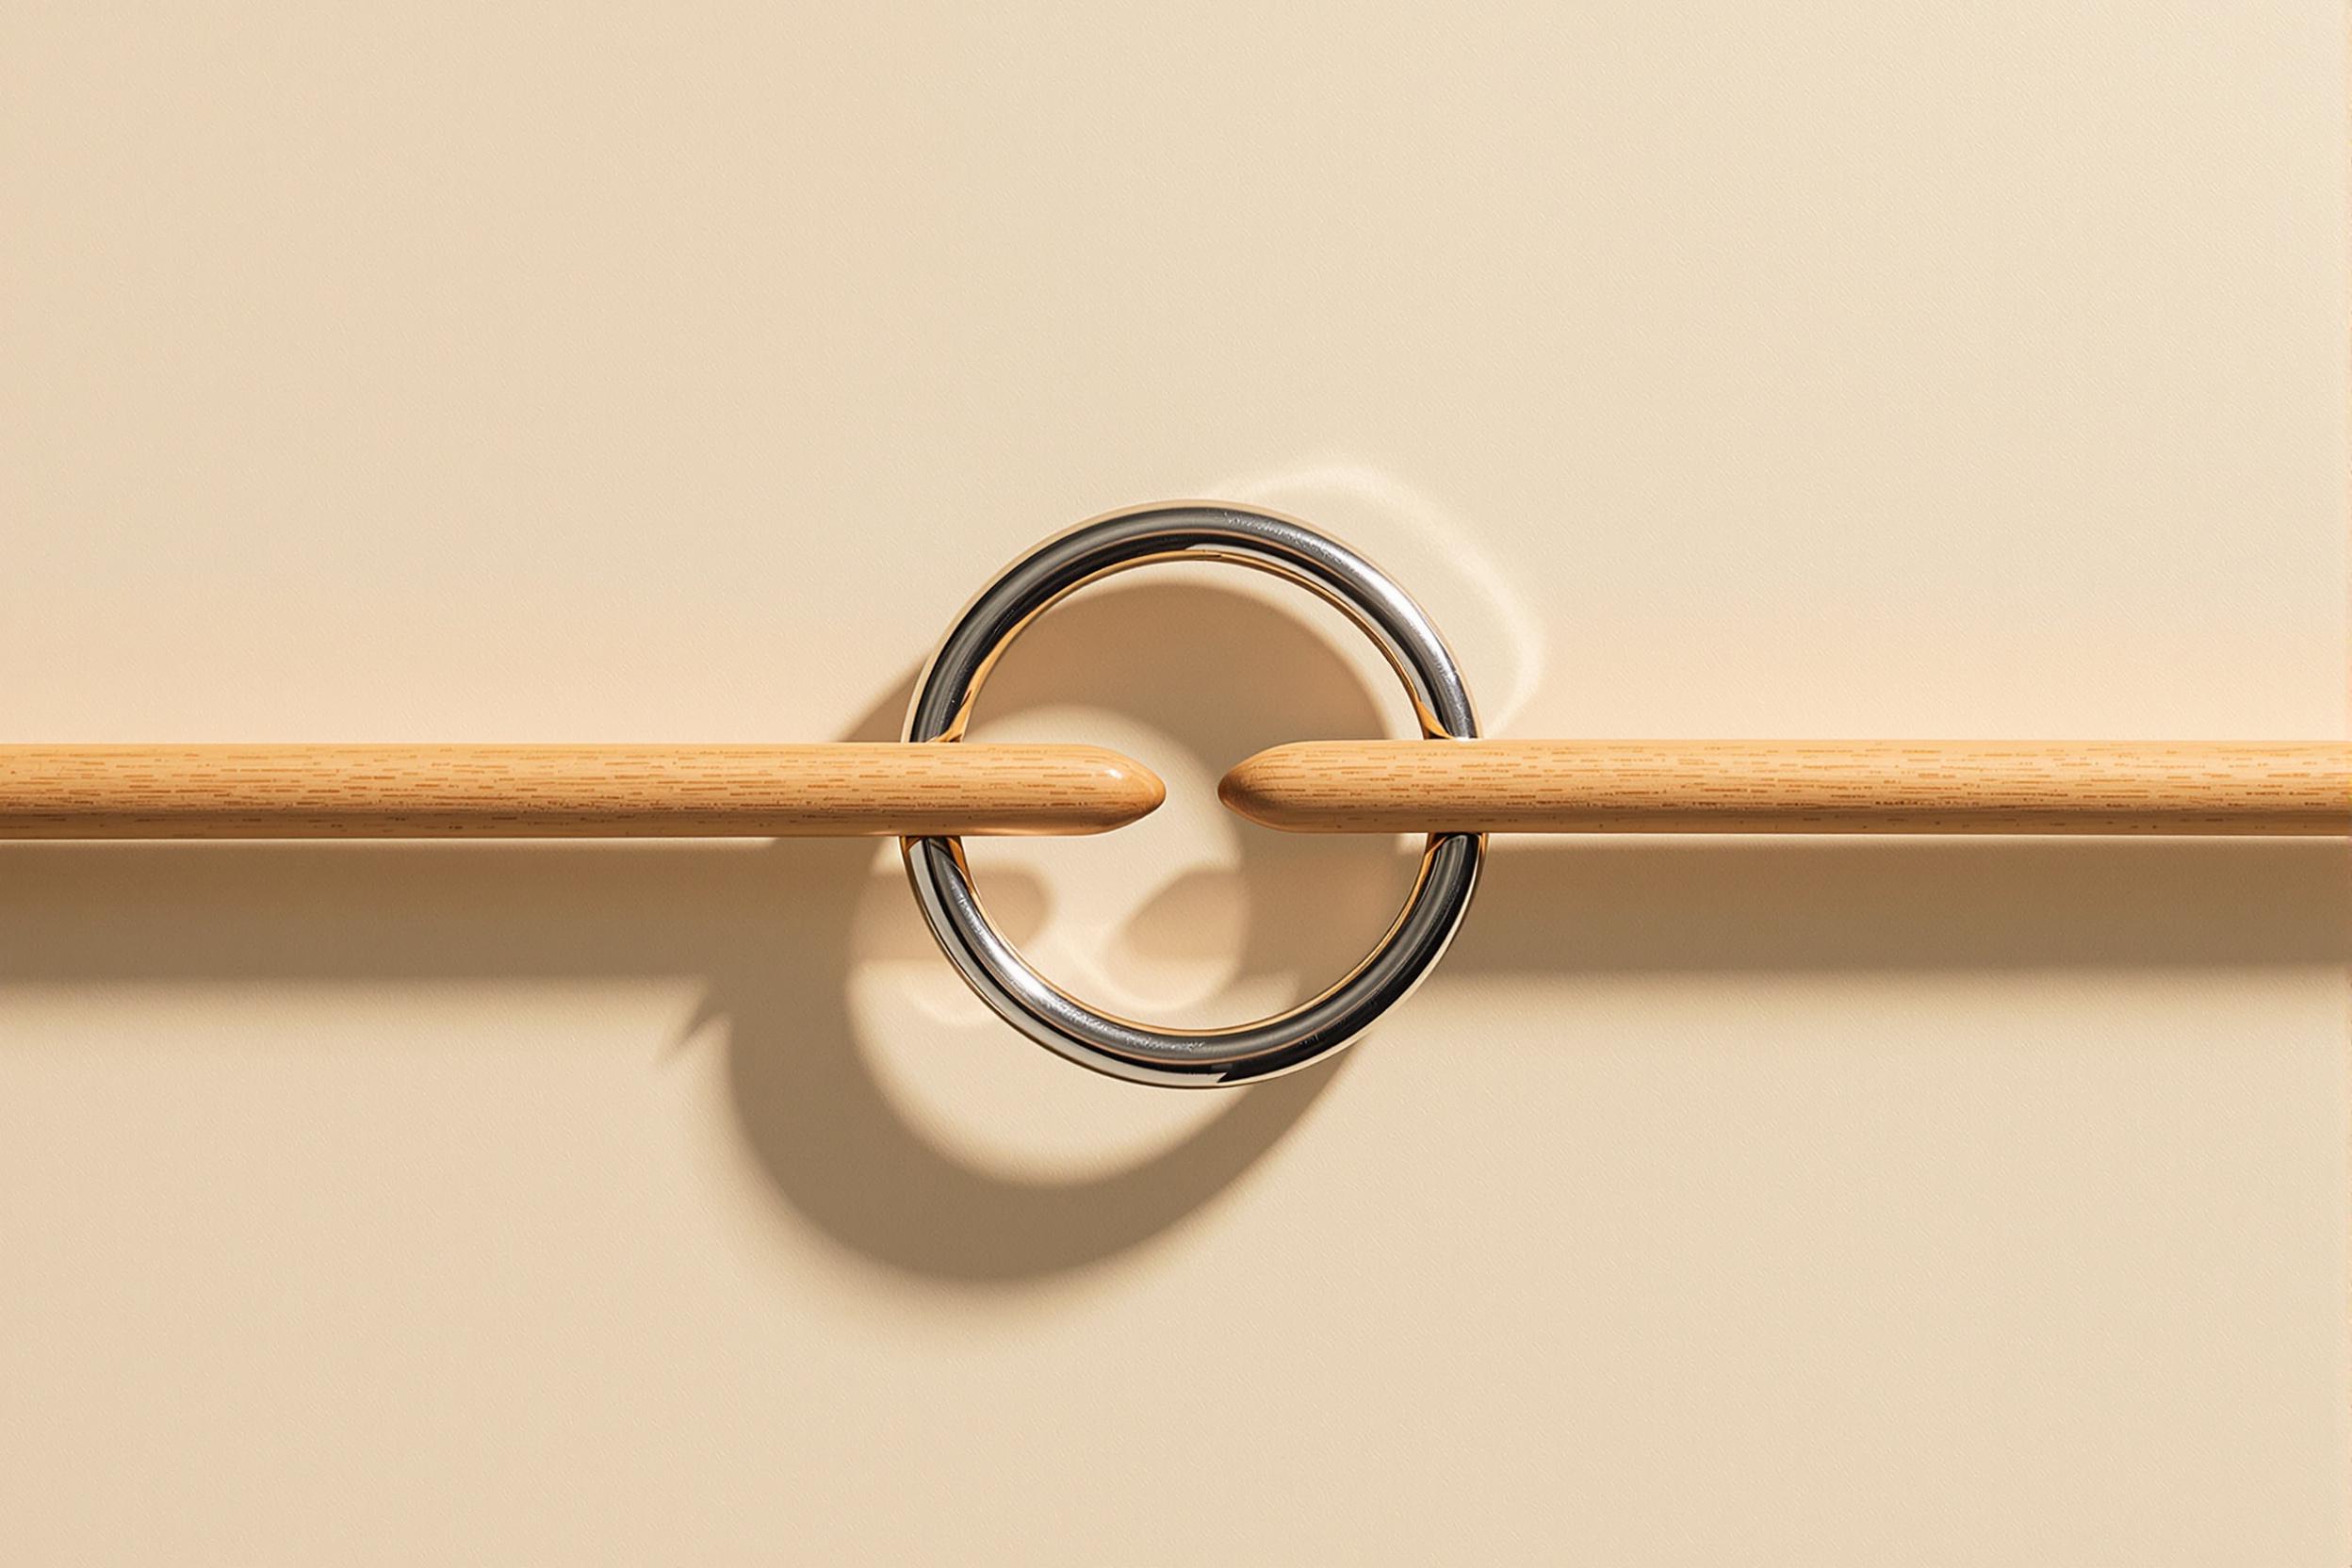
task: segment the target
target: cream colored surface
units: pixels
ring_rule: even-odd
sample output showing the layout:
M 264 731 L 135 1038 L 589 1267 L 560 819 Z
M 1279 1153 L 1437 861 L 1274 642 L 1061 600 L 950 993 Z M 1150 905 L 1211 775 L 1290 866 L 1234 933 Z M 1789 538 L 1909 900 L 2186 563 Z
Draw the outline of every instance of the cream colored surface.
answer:
M 108 8 L 0 9 L 0 741 L 795 741 L 888 733 L 929 642 L 987 575 L 1046 531 L 1132 500 L 1223 494 L 1299 512 L 1389 564 L 1452 633 L 1498 734 L 2344 738 L 2343 38 L 2336 6 L 1687 6 L 1606 0 L 1578 8 Z M 1463 939 L 1433 982 L 1339 1069 L 1229 1098 L 1158 1095 L 1079 1074 L 981 1017 L 929 950 L 890 857 L 870 845 L 0 847 L 0 1509 L 12 1561 L 1492 1561 L 2339 1565 L 2346 1559 L 2344 851 L 2323 843 L 1499 842 Z M 1000 913 L 1074 988 L 1162 1016 L 1245 1015 L 1334 974 L 1384 921 L 1409 863 L 1386 842 L 1282 839 L 1216 810 L 1217 775 L 1266 744 L 1396 728 L 1403 707 L 1344 628 L 1247 580 L 1176 572 L 1108 586 L 1039 624 L 992 685 L 983 738 L 1083 740 L 1136 755 L 1169 781 L 1170 806 L 1133 831 L 975 856 Z

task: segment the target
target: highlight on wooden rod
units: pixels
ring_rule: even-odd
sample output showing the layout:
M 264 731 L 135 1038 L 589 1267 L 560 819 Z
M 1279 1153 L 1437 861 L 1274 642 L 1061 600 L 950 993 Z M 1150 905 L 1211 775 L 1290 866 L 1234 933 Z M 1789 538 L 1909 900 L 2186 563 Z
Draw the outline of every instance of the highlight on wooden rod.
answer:
M 1235 766 L 1219 784 L 1224 804 L 1258 824 L 1296 832 L 1802 833 L 2341 836 L 2352 833 L 2352 744 L 2332 742 L 1575 741 L 1438 741 L 1304 742 L 1266 750 Z
M 0 839 L 911 836 L 1094 834 L 1128 824 L 1154 810 L 1166 795 L 1162 781 L 1139 762 L 1103 748 L 1070 745 L 841 743 L 808 744 L 466 745 L 0 745 Z

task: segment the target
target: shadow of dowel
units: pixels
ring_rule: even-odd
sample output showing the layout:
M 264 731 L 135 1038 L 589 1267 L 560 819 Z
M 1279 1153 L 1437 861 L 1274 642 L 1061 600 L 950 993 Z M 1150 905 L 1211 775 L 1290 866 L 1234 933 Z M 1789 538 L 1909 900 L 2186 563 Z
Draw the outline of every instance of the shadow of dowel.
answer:
M 2352 851 L 2340 840 L 1886 839 L 1838 837 L 1774 840 L 1609 839 L 1498 841 L 1478 905 L 1447 962 L 1468 972 L 2005 971 L 2112 968 L 2252 968 L 2344 964 L 2352 956 Z
M 210 981 L 303 982 L 694 976 L 729 977 L 841 944 L 818 921 L 878 875 L 896 889 L 895 869 L 874 870 L 870 844 L 814 841 L 786 843 L 475 844 L 0 844 L 0 987 Z M 1497 842 L 1471 916 L 1431 986 L 1464 972 L 1573 975 L 1644 972 L 2278 967 L 2352 962 L 2351 862 L 2342 845 L 2238 841 L 1580 841 L 1555 848 L 1514 838 Z M 1134 924 L 1138 948 L 1191 956 L 1191 923 L 1161 914 L 1228 874 L 1196 874 L 1171 884 Z M 1016 939 L 1041 919 L 1041 890 L 998 877 L 988 891 Z M 1260 889 L 1257 919 L 1312 921 L 1320 899 L 1313 887 Z
M 1523 972 L 1576 976 L 1624 972 L 1868 972 L 2130 968 L 2262 968 L 2352 963 L 2352 847 L 2332 840 L 1807 837 L 1804 838 L 1514 836 L 1494 839 L 1473 907 L 1434 984 L 1446 973 Z M 1181 956 L 1191 950 L 1184 910 L 1227 874 L 1191 873 L 1137 917 L 1132 940 L 1145 954 Z M 1314 885 L 1288 882 L 1252 890 L 1260 918 L 1278 923 L 1313 922 L 1324 901 Z

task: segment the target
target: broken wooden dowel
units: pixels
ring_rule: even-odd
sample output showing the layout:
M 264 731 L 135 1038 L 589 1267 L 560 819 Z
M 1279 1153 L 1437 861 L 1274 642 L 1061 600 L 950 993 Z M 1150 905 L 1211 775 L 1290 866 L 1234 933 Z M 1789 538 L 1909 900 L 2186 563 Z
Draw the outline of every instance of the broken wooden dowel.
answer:
M 1220 783 L 1220 798 L 1243 817 L 1295 832 L 1791 833 L 2341 836 L 2352 833 L 2352 744 L 2338 742 L 1659 741 L 1478 741 L 1300 742 L 1262 752 L 1235 766 Z
M 627 745 L 422 744 L 222 745 L 0 745 L 0 839 L 915 836 L 1093 834 L 1135 822 L 1163 802 L 1164 785 L 1148 768 L 1115 752 L 1083 745 L 837 743 L 809 744 Z

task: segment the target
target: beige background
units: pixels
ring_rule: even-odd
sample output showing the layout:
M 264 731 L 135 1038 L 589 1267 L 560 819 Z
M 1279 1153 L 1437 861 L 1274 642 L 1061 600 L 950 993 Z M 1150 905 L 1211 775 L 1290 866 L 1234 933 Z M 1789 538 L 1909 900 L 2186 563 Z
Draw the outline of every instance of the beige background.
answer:
M 1453 633 L 1495 732 L 1582 735 L 2339 736 L 2344 734 L 2343 43 L 2337 6 L 1551 6 L 1273 8 L 0 7 L 0 739 L 801 739 L 889 733 L 929 642 L 986 576 L 1041 534 L 1117 504 L 1207 493 L 1293 509 L 1387 562 Z M 11 1561 L 1462 1561 L 2340 1564 L 2346 1560 L 2345 919 L 2342 845 L 1499 841 L 1463 939 L 1432 984 L 1339 1067 L 1231 1097 L 1157 1095 L 1082 1075 L 981 1017 L 928 947 L 887 848 L 825 845 L 10 847 L 0 850 L 0 1508 Z M 1165 772 L 1177 799 L 1130 834 L 986 853 L 984 885 L 1054 972 L 1095 998 L 1163 1016 L 1243 1015 L 1327 979 L 1383 922 L 1406 874 L 1397 845 L 1284 841 L 1216 813 L 1215 774 L 1260 743 L 1395 726 L 1401 703 L 1320 612 L 1214 570 L 1111 584 L 1044 622 L 990 691 L 989 729 L 1126 746 Z

